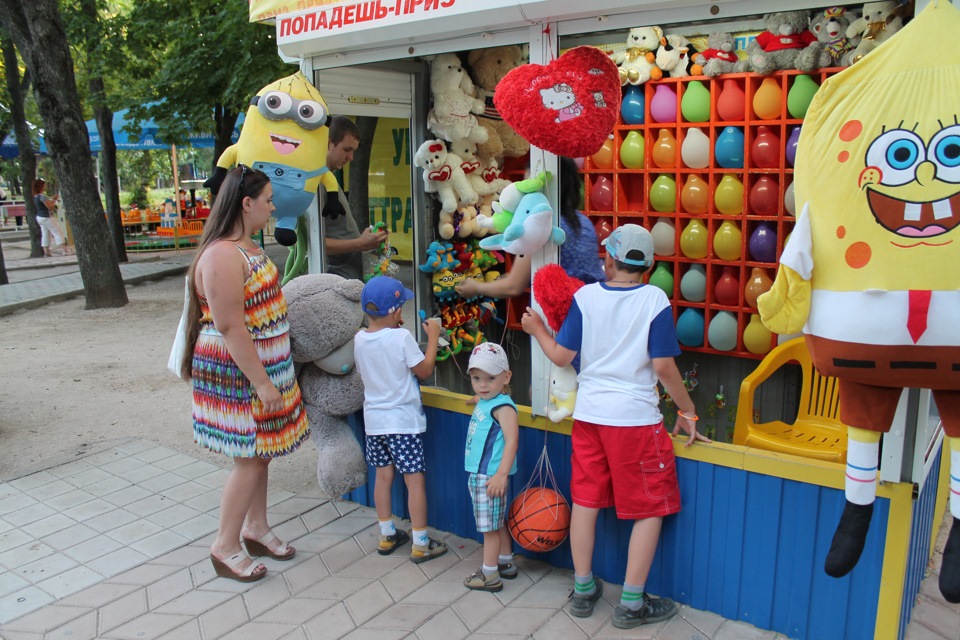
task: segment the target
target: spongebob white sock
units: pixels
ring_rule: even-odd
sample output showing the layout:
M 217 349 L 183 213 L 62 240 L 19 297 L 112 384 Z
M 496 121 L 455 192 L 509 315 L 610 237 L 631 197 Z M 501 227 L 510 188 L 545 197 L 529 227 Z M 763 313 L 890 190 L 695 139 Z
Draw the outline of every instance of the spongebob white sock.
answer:
M 876 491 L 880 433 L 849 427 L 848 432 L 848 445 L 845 484 L 845 496 L 848 501 L 858 505 L 866 505 L 871 504 L 875 501 Z
M 960 437 L 953 437 L 948 439 L 951 451 L 950 462 L 950 512 L 953 517 L 960 519 Z

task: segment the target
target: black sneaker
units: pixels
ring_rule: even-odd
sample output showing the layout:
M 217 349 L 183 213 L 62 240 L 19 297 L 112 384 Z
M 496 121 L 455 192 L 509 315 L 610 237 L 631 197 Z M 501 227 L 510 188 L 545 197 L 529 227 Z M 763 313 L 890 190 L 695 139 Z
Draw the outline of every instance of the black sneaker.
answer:
M 594 578 L 596 589 L 594 593 L 589 595 L 577 595 L 575 588 L 571 595 L 571 600 L 570 611 L 571 615 L 582 618 L 591 616 L 596 603 L 601 598 L 603 590 L 603 582 L 598 578 Z
M 668 598 L 656 598 L 644 593 L 642 606 L 637 610 L 631 610 L 619 605 L 615 609 L 612 619 L 612 626 L 623 629 L 627 629 L 651 623 L 656 623 L 669 619 L 675 615 L 678 610 L 676 604 Z
M 409 541 L 410 537 L 403 529 L 397 529 L 395 534 L 387 536 L 381 534 L 379 538 L 378 554 L 383 555 L 391 555 L 395 550 Z

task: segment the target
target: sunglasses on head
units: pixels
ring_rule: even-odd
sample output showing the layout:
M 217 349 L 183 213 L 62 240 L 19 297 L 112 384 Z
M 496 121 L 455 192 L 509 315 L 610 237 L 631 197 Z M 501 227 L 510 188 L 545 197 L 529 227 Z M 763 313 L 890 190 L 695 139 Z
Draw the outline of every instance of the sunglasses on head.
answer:
M 241 170 L 241 176 L 238 189 L 238 194 L 242 199 L 245 178 L 247 174 L 251 169 L 243 164 L 238 165 Z

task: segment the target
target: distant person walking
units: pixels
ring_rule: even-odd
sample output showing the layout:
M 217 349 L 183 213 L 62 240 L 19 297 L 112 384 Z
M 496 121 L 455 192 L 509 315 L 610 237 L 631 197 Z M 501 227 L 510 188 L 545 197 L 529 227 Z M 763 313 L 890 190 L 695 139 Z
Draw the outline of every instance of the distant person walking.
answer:
M 272 459 L 295 451 L 310 433 L 291 357 L 286 301 L 279 285 L 279 270 L 250 235 L 263 230 L 274 210 L 270 180 L 263 172 L 241 165 L 228 172 L 210 216 L 188 276 L 190 298 L 184 358 L 181 365 L 182 377 L 193 379 L 193 438 L 202 446 L 233 458 L 233 468 L 222 491 L 218 534 L 211 547 L 211 561 L 217 574 L 243 583 L 262 579 L 268 571 L 263 564 L 254 562 L 247 554 L 282 560 L 292 559 L 297 551 L 274 535 L 267 521 L 268 467 Z
M 41 230 L 41 242 L 44 258 L 53 256 L 51 245 L 61 250 L 61 255 L 69 255 L 65 242 L 65 236 L 56 218 L 51 215 L 55 210 L 59 196 L 48 197 L 43 193 L 46 182 L 39 178 L 34 181 L 32 190 L 36 209 L 37 221 Z

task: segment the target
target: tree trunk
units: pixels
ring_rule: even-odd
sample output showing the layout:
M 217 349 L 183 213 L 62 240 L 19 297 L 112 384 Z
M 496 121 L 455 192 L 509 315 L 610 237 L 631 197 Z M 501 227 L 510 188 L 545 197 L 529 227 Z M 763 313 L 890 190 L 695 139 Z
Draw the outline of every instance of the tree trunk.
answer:
M 33 76 L 38 106 L 45 125 L 45 137 L 60 182 L 63 199 L 76 241 L 78 260 L 85 293 L 87 309 L 124 306 L 128 301 L 124 285 L 95 182 L 86 127 L 82 116 L 72 60 L 61 15 L 56 0 L 0 0 L 0 18 L 13 38 Z
M 5 266 L 5 263 L 2 248 L 2 244 L 0 244 L 0 285 L 4 285 L 9 284 L 9 280 Z
M 220 157 L 227 148 L 233 144 L 232 136 L 239 114 L 220 104 L 216 104 L 214 109 L 215 129 L 214 133 L 215 141 L 213 160 L 213 165 L 211 168 L 211 173 L 216 169 L 217 163 Z
M 369 206 L 369 173 L 370 159 L 374 135 L 378 124 L 378 117 L 372 116 L 358 116 L 356 122 L 361 134 L 360 142 L 350 165 L 348 192 L 349 194 L 350 210 L 361 230 L 371 225 Z
M 125 246 L 125 240 L 120 207 L 116 146 L 112 128 L 113 120 L 113 112 L 106 106 L 105 99 L 103 77 L 90 79 L 89 86 L 94 107 L 94 115 L 101 141 L 100 164 L 100 178 L 106 204 L 107 220 L 118 261 L 122 263 L 128 261 Z
M 11 98 L 10 112 L 18 147 L 21 171 L 21 178 L 24 186 L 23 193 L 31 248 L 29 257 L 38 258 L 43 256 L 41 244 L 41 232 L 36 219 L 36 210 L 31 190 L 36 173 L 36 159 L 30 137 L 30 133 L 25 114 L 23 89 L 19 77 L 19 66 L 13 41 L 9 38 L 9 32 L 5 25 L 0 32 L 0 39 L 6 72 L 7 89 Z

